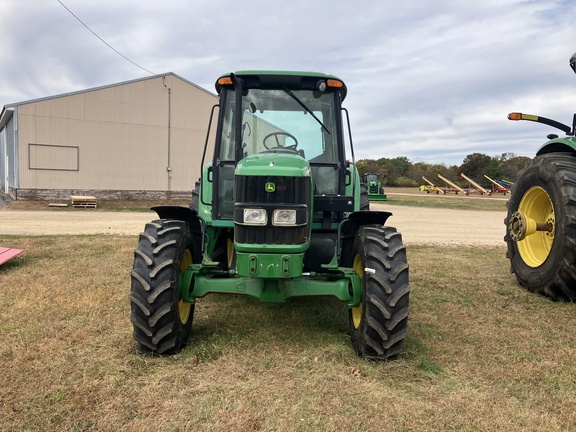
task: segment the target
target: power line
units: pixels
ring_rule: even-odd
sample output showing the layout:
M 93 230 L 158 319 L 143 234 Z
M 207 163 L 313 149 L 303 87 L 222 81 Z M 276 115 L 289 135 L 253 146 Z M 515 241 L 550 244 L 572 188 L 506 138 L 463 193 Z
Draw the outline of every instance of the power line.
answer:
M 89 27 L 77 16 L 60 0 L 57 1 L 77 20 L 95 36 L 102 42 L 111 49 L 123 58 L 139 68 L 147 72 L 152 75 L 156 75 L 155 73 L 139 65 L 121 53 L 104 40 Z

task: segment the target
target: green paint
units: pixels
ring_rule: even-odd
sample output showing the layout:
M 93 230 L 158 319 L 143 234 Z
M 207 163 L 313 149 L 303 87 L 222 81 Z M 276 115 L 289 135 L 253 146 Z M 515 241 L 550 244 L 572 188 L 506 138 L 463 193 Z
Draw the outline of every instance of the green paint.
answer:
M 547 141 L 536 153 L 538 155 L 546 153 L 555 152 L 576 152 L 576 137 L 563 137 Z
M 345 269 L 341 269 L 339 274 L 313 274 L 309 276 L 293 278 L 279 278 L 275 279 L 255 277 L 244 277 L 240 276 L 224 278 L 217 278 L 207 274 L 206 269 L 198 265 L 192 265 L 183 275 L 182 280 L 190 278 L 191 283 L 190 290 L 186 289 L 184 281 L 181 285 L 182 300 L 192 303 L 198 298 L 217 293 L 247 295 L 257 298 L 263 302 L 269 302 L 278 303 L 294 297 L 317 296 L 333 296 L 346 303 L 350 307 L 355 307 L 359 305 L 361 300 L 361 280 L 355 272 Z M 234 271 L 221 273 L 230 275 Z
M 236 175 L 251 176 L 260 176 L 265 175 L 274 176 L 297 177 L 306 177 L 310 176 L 310 167 L 309 162 L 302 158 L 292 154 L 272 153 L 263 153 L 259 154 L 255 154 L 245 158 L 238 162 L 235 173 Z
M 263 253 L 245 253 L 237 252 L 237 271 L 239 276 L 266 278 L 291 278 L 302 276 L 304 253 L 297 254 Z

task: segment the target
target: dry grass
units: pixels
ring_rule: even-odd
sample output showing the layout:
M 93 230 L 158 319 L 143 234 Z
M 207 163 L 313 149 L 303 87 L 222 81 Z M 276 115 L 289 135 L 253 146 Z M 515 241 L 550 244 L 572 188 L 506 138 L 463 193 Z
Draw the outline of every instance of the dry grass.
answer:
M 409 249 L 412 291 L 410 324 L 405 354 L 391 362 L 366 361 L 356 357 L 347 339 L 347 308 L 332 299 L 296 300 L 281 305 L 261 304 L 249 298 L 214 296 L 198 301 L 191 343 L 181 354 L 171 357 L 153 357 L 137 354 L 131 335 L 128 299 L 129 275 L 136 238 L 119 236 L 15 237 L 0 236 L 0 246 L 26 249 L 24 254 L 0 267 L 0 358 L 3 369 L 0 380 L 0 431 L 124 430 L 131 431 L 183 430 L 396 431 L 458 430 L 477 431 L 572 430 L 576 422 L 576 404 L 575 304 L 553 303 L 519 289 L 509 274 L 503 248 L 490 249 L 413 247 Z

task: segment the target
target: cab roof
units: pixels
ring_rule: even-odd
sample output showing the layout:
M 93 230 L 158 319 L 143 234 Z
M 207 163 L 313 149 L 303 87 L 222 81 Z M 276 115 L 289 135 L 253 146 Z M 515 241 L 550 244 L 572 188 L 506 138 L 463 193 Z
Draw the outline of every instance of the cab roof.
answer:
M 341 101 L 345 99 L 347 92 L 346 86 L 342 79 L 336 76 L 318 72 L 304 71 L 256 70 L 244 70 L 235 72 L 224 74 L 218 78 L 215 85 L 217 93 L 220 93 L 223 86 L 219 83 L 222 78 L 234 76 L 242 78 L 244 82 L 244 86 L 248 88 L 279 88 L 286 87 L 292 90 L 301 89 L 315 89 L 319 80 L 325 80 L 323 81 L 334 80 L 341 84 L 339 87 L 339 92 L 341 96 Z

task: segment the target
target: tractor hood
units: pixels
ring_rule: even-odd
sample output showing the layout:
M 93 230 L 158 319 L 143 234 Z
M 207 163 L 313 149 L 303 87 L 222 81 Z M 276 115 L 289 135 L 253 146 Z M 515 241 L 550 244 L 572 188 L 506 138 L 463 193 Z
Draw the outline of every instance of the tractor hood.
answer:
M 249 156 L 239 161 L 236 167 L 235 175 L 250 176 L 279 176 L 302 177 L 309 177 L 311 172 L 309 163 L 302 157 L 292 152 L 288 153 L 262 153 Z

